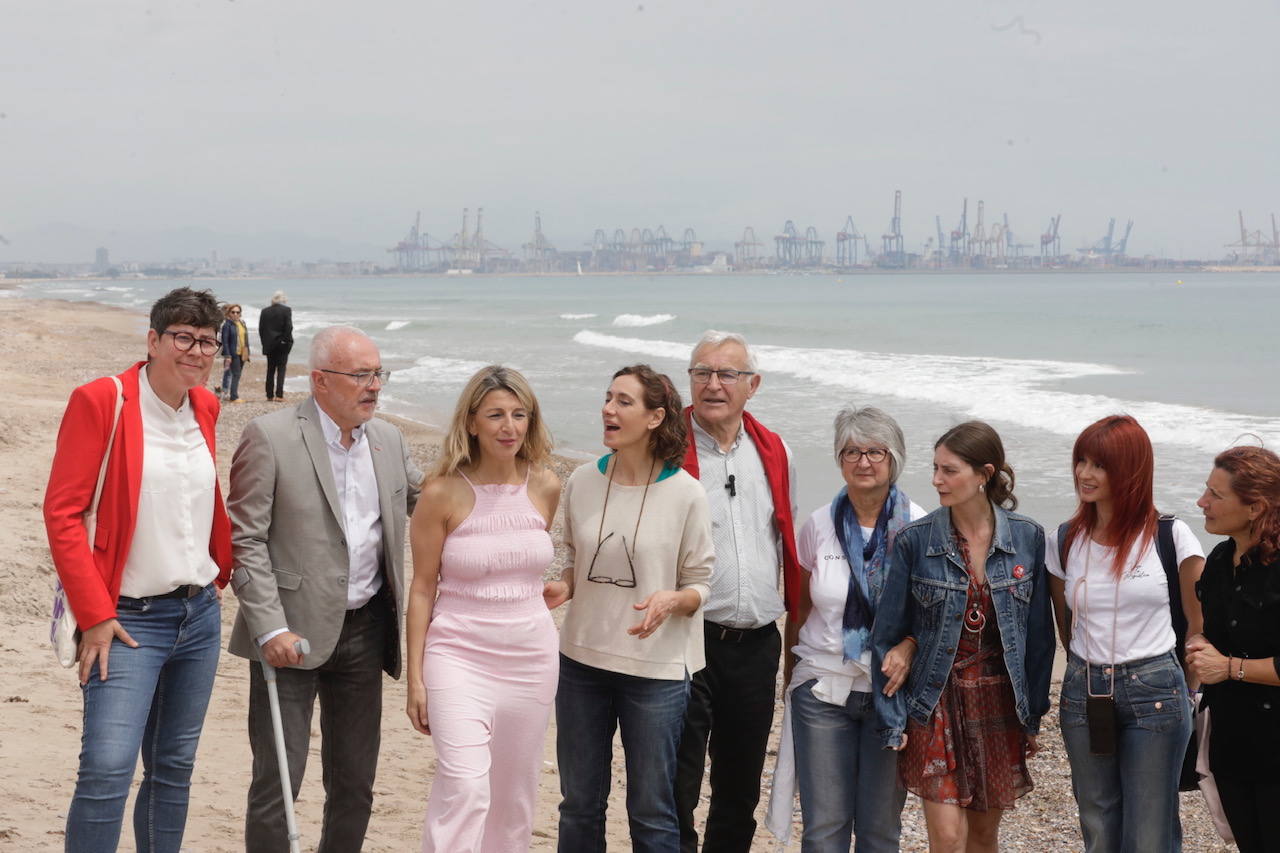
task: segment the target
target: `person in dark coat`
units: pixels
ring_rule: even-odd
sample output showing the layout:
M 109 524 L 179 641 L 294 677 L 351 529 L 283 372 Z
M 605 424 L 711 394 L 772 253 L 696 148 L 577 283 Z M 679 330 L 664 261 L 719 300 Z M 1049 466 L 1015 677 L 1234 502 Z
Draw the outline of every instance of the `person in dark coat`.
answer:
M 288 358 L 293 344 L 291 308 L 287 304 L 287 295 L 278 289 L 272 297 L 272 304 L 261 311 L 258 324 L 262 351 L 267 363 L 265 387 L 267 401 L 283 401 L 283 386 Z

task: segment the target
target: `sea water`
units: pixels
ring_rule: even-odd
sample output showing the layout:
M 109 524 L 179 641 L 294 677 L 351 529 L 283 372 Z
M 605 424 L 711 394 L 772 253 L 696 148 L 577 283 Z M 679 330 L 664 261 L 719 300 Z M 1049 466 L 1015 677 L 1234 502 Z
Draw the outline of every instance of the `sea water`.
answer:
M 937 505 L 930 483 L 932 444 L 949 426 L 972 417 L 989 421 L 1001 434 L 1016 473 L 1020 510 L 1052 527 L 1073 512 L 1070 448 L 1079 430 L 1103 415 L 1126 411 L 1145 425 L 1155 445 L 1157 506 L 1185 518 L 1202 534 L 1196 502 L 1216 452 L 1242 439 L 1280 449 L 1280 401 L 1275 374 L 1280 363 L 1280 274 L 1150 273 L 764 275 L 447 277 L 268 280 L 196 280 L 225 300 L 241 302 L 250 329 L 276 288 L 287 291 L 295 322 L 294 361 L 305 359 L 308 337 L 326 324 L 345 323 L 360 327 L 378 343 L 392 376 L 382 395 L 385 410 L 443 427 L 467 378 L 485 363 L 503 363 L 524 371 L 538 395 L 560 450 L 586 455 L 602 452 L 599 409 L 612 372 L 622 365 L 644 361 L 669 374 L 685 396 L 690 345 L 708 328 L 743 332 L 757 350 L 763 382 L 749 409 L 788 441 L 798 468 L 797 501 L 802 515 L 828 502 L 842 484 L 833 455 L 831 420 L 846 405 L 877 405 L 898 419 L 907 437 L 908 457 L 900 485 L 926 509 Z M 144 280 L 22 285 L 21 295 L 95 301 L 143 309 L 178 281 Z M 290 388 L 305 390 L 305 380 L 294 378 Z

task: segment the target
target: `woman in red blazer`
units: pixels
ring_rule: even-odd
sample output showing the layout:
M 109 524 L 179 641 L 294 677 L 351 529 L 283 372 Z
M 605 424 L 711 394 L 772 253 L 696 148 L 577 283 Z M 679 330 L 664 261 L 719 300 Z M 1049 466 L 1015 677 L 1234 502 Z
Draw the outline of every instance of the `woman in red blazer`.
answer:
M 220 405 L 204 386 L 219 348 L 217 329 L 222 315 L 212 293 L 181 288 L 164 295 L 152 308 L 147 339 L 148 358 L 116 376 L 122 386 L 123 407 L 108 451 L 118 391 L 113 377 L 100 378 L 73 391 L 62 421 L 44 505 L 45 522 L 54 564 L 80 629 L 79 674 L 85 707 L 79 774 L 66 825 L 66 851 L 114 851 L 118 843 L 124 809 L 140 750 L 145 774 L 136 801 L 134 828 L 138 851 L 179 851 L 195 754 L 220 652 L 220 592 L 231 570 L 230 527 L 217 480 L 215 426 Z M 82 518 L 90 506 L 104 453 L 109 455 L 93 543 L 88 540 Z

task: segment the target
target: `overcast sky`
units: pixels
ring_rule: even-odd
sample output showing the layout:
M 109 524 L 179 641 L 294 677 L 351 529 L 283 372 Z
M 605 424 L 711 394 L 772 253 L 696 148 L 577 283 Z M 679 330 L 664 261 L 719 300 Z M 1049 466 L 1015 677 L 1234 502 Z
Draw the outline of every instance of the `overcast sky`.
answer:
M 1050 217 L 1061 212 L 1065 250 L 1099 239 L 1110 217 L 1136 221 L 1129 253 L 1217 258 L 1238 235 L 1236 210 L 1243 207 L 1249 228 L 1269 230 L 1269 214 L 1280 209 L 1280 111 L 1275 101 L 1280 5 L 1271 0 L 1229 0 L 1216 4 L 1178 0 L 979 0 L 975 2 L 758 2 L 751 0 L 543 0 L 539 2 L 380 2 L 376 0 L 0 0 L 0 236 L 0 262 L 47 254 L 51 224 L 134 235 L 192 227 L 228 236 L 289 232 L 369 247 L 369 255 L 401 238 L 421 208 L 426 231 L 445 238 L 459 229 L 462 208 L 484 206 L 489 238 L 515 251 L 530 236 L 535 208 L 551 241 L 563 249 L 583 248 L 596 228 L 664 227 L 675 237 L 691 226 L 704 241 L 730 243 L 750 224 L 769 244 L 786 219 L 816 227 L 829 245 L 848 214 L 876 242 L 889 225 L 894 189 L 902 189 L 907 250 L 919 251 L 940 213 L 947 231 L 958 222 L 962 198 L 986 201 L 988 221 L 1006 212 L 1018 241 L 1036 244 Z

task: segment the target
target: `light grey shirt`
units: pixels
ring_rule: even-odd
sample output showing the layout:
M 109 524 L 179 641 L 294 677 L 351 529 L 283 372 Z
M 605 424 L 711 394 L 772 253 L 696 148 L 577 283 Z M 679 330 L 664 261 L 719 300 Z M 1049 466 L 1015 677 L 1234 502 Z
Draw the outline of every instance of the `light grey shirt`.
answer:
M 716 559 L 711 578 L 710 596 L 704 607 L 704 620 L 732 628 L 749 629 L 763 626 L 776 620 L 785 610 L 779 583 L 782 558 L 781 545 L 773 519 L 774 506 L 763 464 L 754 442 L 741 427 L 730 449 L 723 452 L 713 437 L 702 428 L 694 417 L 693 430 L 699 465 L 699 479 L 707 494 Z M 790 448 L 786 447 L 793 518 L 795 514 L 795 468 Z M 734 478 L 734 495 L 726 488 L 731 474 Z

